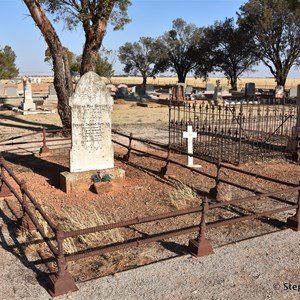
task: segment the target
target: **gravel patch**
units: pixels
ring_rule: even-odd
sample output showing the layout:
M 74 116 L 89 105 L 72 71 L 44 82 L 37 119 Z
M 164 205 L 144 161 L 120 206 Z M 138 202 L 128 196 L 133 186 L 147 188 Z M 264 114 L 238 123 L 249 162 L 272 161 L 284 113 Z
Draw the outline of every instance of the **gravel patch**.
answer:
M 185 255 L 124 272 L 82 283 L 78 283 L 79 291 L 58 297 L 57 299 L 149 299 L 280 299 L 299 299 L 300 292 L 292 289 L 298 289 L 300 274 L 300 237 L 299 233 L 287 229 L 281 231 L 220 247 L 214 249 L 214 254 L 206 257 L 195 258 L 190 255 Z M 45 278 L 41 277 L 37 268 L 23 257 L 15 246 L 16 239 L 11 235 L 5 225 L 2 225 L 1 230 L 0 265 L 1 269 L 0 278 L 0 293 L 3 299 L 52 299 L 42 286 L 45 282 Z M 40 284 L 37 279 L 37 275 L 40 279 Z

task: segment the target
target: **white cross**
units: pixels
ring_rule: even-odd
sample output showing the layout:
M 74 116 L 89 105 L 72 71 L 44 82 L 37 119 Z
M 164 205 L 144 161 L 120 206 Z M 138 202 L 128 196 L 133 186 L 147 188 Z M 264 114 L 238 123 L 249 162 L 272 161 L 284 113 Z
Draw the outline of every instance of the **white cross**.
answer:
M 197 132 L 193 132 L 193 129 L 191 125 L 188 125 L 187 127 L 187 131 L 185 132 L 183 132 L 183 138 L 187 138 L 188 149 L 188 153 L 191 154 L 193 154 L 193 138 L 197 138 Z M 193 158 L 192 156 L 188 156 L 188 166 L 195 167 L 200 167 L 202 166 L 197 166 L 193 164 Z

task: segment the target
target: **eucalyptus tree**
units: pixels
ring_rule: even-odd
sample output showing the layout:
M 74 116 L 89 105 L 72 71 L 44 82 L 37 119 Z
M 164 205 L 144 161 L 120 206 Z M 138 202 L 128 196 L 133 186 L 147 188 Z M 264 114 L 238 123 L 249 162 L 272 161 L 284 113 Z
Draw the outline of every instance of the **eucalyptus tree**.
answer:
M 238 13 L 238 24 L 243 27 L 251 33 L 253 43 L 256 47 L 254 53 L 269 69 L 271 73 L 275 78 L 278 85 L 284 86 L 289 72 L 291 68 L 296 62 L 300 55 L 300 12 L 299 7 L 295 1 L 277 0 L 250 0 L 241 7 Z
M 73 92 L 72 78 L 68 60 L 68 56 L 53 25 L 45 13 L 54 16 L 56 21 L 64 21 L 67 29 L 72 29 L 80 25 L 85 33 L 85 42 L 83 48 L 80 75 L 82 75 L 89 71 L 95 70 L 98 53 L 108 26 L 110 20 L 115 30 L 122 29 L 124 25 L 130 22 L 127 12 L 128 7 L 131 3 L 130 0 L 34 0 L 24 0 L 25 3 L 34 21 L 41 32 L 49 48 L 52 57 L 54 73 L 54 83 L 58 98 L 58 111 L 64 127 L 70 128 L 70 109 L 67 101 Z
M 205 77 L 212 69 L 210 58 L 210 49 L 208 44 L 205 42 L 204 29 L 196 27 L 194 24 L 187 24 L 183 19 L 179 18 L 173 21 L 172 29 L 169 31 L 164 33 L 159 39 L 160 43 L 159 47 L 162 52 L 166 53 L 168 57 L 170 70 L 176 73 L 178 77 L 178 82 L 184 83 L 189 72 L 194 71 L 196 75 Z
M 230 81 L 231 87 L 233 90 L 237 90 L 237 81 L 241 74 L 247 71 L 253 71 L 253 66 L 258 63 L 258 59 L 253 52 L 255 46 L 252 41 L 248 31 L 241 27 L 235 26 L 233 18 L 226 18 L 224 22 L 217 21 L 214 25 L 207 28 L 206 31 L 206 36 L 207 42 L 209 42 L 212 49 L 212 59 L 213 59 L 216 71 L 223 72 L 226 78 Z
M 0 79 L 10 79 L 18 75 L 19 72 L 17 67 L 15 63 L 16 55 L 12 48 L 7 45 L 2 48 L 1 46 L 0 49 Z
M 119 48 L 119 54 L 118 56 L 121 63 L 125 65 L 124 70 L 125 73 L 131 73 L 135 74 L 140 73 L 143 79 L 143 84 L 147 84 L 147 78 L 154 76 L 158 73 L 166 70 L 168 66 L 168 61 L 166 53 L 163 51 L 159 51 L 159 45 L 154 38 L 148 37 L 141 37 L 138 42 L 130 43 L 128 42 Z

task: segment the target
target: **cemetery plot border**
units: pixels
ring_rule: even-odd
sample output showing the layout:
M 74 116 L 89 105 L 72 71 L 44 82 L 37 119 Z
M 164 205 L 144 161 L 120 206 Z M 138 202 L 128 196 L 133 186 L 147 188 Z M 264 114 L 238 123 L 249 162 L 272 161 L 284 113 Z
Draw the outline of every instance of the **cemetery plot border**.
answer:
M 212 104 L 202 101 L 199 105 L 194 103 L 192 104 L 185 102 L 180 104 L 172 103 L 169 107 L 169 141 L 170 145 L 182 149 L 186 149 L 186 141 L 183 140 L 183 132 L 186 131 L 188 125 L 193 125 L 193 131 L 197 131 L 197 138 L 194 143 L 194 152 L 203 157 L 215 160 L 220 159 L 226 162 L 237 164 L 255 161 L 272 159 L 275 157 L 291 157 L 291 153 L 288 152 L 288 144 L 292 136 L 292 128 L 296 125 L 297 111 L 296 105 L 277 104 L 271 99 L 267 99 L 259 101 L 233 101 L 229 104 L 217 105 Z
M 171 237 L 193 233 L 198 237 L 189 241 L 189 251 L 196 256 L 208 255 L 213 253 L 212 245 L 206 237 L 207 231 L 220 226 L 230 225 L 239 222 L 252 220 L 296 209 L 296 214 L 286 220 L 286 226 L 298 231 L 300 230 L 300 185 L 243 170 L 221 162 L 211 164 L 216 167 L 214 176 L 202 170 L 195 169 L 179 162 L 176 158 L 172 157 L 172 153 L 176 151 L 184 155 L 190 155 L 197 159 L 199 156 L 182 151 L 163 144 L 113 131 L 118 134 L 129 139 L 129 144 L 117 143 L 128 150 L 124 157 L 128 162 L 136 152 L 148 154 L 161 160 L 165 160 L 166 164 L 160 171 L 162 175 L 167 174 L 171 163 L 215 180 L 215 184 L 211 189 L 211 196 L 217 198 L 220 188 L 220 184 L 226 184 L 253 192 L 254 196 L 235 199 L 225 202 L 209 202 L 206 197 L 200 206 L 193 207 L 145 217 L 138 217 L 129 220 L 77 230 L 67 231 L 52 222 L 27 188 L 25 182 L 20 181 L 8 167 L 2 157 L 0 161 L 1 169 L 1 182 L 0 196 L 6 197 L 11 193 L 15 196 L 22 207 L 23 214 L 22 219 L 23 229 L 34 230 L 38 231 L 55 257 L 57 268 L 55 272 L 49 276 L 50 282 L 49 291 L 53 297 L 77 290 L 74 280 L 66 269 L 67 262 L 80 260 L 88 257 L 116 251 L 163 240 Z M 197 224 L 187 224 L 183 227 L 151 233 L 140 237 L 128 239 L 123 242 L 109 244 L 83 250 L 70 254 L 65 254 L 63 243 L 65 239 L 78 237 L 82 235 L 119 228 L 132 226 L 169 218 L 175 218 L 188 214 L 194 216 L 193 219 L 197 221 L 200 217 L 201 221 Z M 214 209 L 223 208 L 238 204 L 254 201 L 260 202 L 265 199 L 271 199 L 280 205 L 266 211 L 255 211 L 232 218 L 225 219 L 210 219 L 210 214 Z M 223 177 L 221 170 L 230 170 L 250 177 L 255 180 L 259 179 L 285 186 L 284 188 L 279 188 L 271 192 L 258 191 Z M 166 150 L 163 157 L 132 146 L 132 141 L 136 141 Z M 53 232 L 47 235 L 40 222 L 36 217 L 36 211 Z M 282 195 L 289 195 L 288 199 Z

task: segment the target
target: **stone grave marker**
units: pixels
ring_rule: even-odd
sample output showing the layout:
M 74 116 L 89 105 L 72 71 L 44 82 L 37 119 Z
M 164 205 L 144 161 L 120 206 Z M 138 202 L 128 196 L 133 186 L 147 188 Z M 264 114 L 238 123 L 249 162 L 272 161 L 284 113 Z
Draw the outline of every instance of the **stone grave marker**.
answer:
M 245 97 L 254 97 L 255 95 L 255 83 L 251 82 L 247 83 L 246 82 L 245 89 Z
M 74 95 L 70 98 L 69 103 L 71 108 L 72 136 L 72 146 L 70 152 L 70 172 L 79 172 L 91 170 L 101 170 L 114 167 L 114 156 L 113 145 L 111 139 L 111 115 L 113 100 L 108 91 L 106 85 L 96 73 L 92 72 L 88 72 L 79 79 Z
M 7 87 L 9 88 L 5 88 L 4 93 L 6 96 L 11 97 L 19 97 L 18 91 L 17 88 L 13 87 Z
M 275 88 L 275 98 L 279 99 L 283 99 L 285 97 L 285 93 L 284 88 L 282 85 L 277 85 Z
M 222 98 L 222 93 L 220 85 L 220 80 L 216 80 L 216 87 L 215 85 L 213 100 L 216 101 L 221 100 Z
M 119 86 L 117 90 L 115 95 L 115 99 L 125 99 L 128 95 L 128 87 L 126 86 L 121 86 L 121 87 Z
M 214 94 L 214 84 L 210 83 L 206 84 L 206 91 L 205 92 L 206 94 L 211 93 L 209 94 Z
M 154 91 L 154 85 L 152 84 L 146 84 L 145 87 L 145 92 L 148 93 L 153 93 Z
M 48 90 L 48 98 L 46 99 L 51 100 L 57 100 L 57 94 L 55 89 L 54 84 L 50 84 L 52 85 L 49 85 Z
M 296 98 L 297 96 L 297 87 L 293 87 L 290 89 L 289 96 L 291 98 Z
M 25 77 L 23 78 L 23 82 L 24 98 L 22 104 L 22 109 L 23 111 L 34 110 L 36 109 L 36 106 L 34 102 L 33 102 L 31 85 L 31 81 L 29 78 Z

